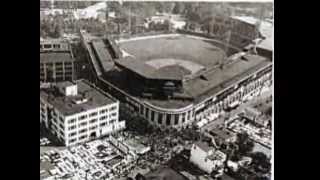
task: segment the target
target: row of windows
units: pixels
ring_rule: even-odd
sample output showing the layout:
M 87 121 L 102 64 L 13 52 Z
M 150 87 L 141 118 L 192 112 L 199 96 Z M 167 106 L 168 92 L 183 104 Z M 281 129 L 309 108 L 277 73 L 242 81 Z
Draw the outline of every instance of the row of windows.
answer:
M 61 48 L 61 45 L 59 44 L 40 44 L 40 49 L 44 49 L 43 48 L 45 49 L 56 48 Z
M 79 117 L 78 120 L 83 120 L 87 118 L 88 117 L 87 115 L 83 115 Z M 76 118 L 72 118 L 74 119 L 71 119 L 67 122 L 70 124 L 72 124 L 76 122 Z M 94 112 L 90 114 L 89 113 L 89 117 L 93 117 L 99 114 L 98 113 L 98 112 Z M 90 123 L 94 123 L 98 120 L 97 119 L 94 119 L 90 120 Z M 100 120 L 103 120 L 107 118 L 107 115 L 105 116 L 100 117 Z M 105 109 L 99 112 L 100 114 L 107 112 L 107 110 Z M 115 117 L 117 115 L 116 111 L 115 113 L 112 113 L 111 116 Z
M 77 133 L 81 134 L 85 133 L 89 130 L 87 129 L 83 129 L 81 130 Z M 99 127 L 96 125 L 89 128 L 90 131 L 95 130 Z M 76 131 L 71 133 L 70 132 L 69 137 L 71 137 L 76 136 L 77 132 Z M 105 123 L 101 123 L 100 126 L 104 127 L 104 126 L 108 125 Z

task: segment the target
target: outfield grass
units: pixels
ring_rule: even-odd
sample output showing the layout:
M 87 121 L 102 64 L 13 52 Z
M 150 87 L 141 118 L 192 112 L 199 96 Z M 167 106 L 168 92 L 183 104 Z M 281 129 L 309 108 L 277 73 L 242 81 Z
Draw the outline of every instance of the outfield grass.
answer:
M 188 60 L 199 64 L 203 66 L 212 66 L 219 62 L 219 60 L 224 56 L 224 51 L 216 46 L 211 42 L 203 40 L 195 39 L 183 36 L 177 37 L 165 37 L 149 39 L 129 41 L 120 43 L 120 48 L 139 59 L 143 61 L 147 61 L 157 59 L 173 58 L 174 59 Z

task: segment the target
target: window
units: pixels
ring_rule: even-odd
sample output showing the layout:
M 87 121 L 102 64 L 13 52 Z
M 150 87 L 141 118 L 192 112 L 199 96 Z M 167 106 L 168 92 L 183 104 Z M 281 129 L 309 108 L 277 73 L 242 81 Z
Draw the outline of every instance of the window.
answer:
M 116 110 L 117 108 L 118 107 L 114 106 L 110 108 L 110 111 Z
M 151 121 L 155 121 L 154 116 L 154 111 L 151 111 Z
M 191 118 L 191 111 L 188 112 L 187 120 L 190 120 Z
M 101 123 L 100 122 L 100 127 L 103 127 L 107 125 L 107 123 L 105 122 Z
M 87 115 L 83 115 L 81 116 L 77 119 L 82 120 L 88 117 L 87 116 Z
M 108 117 L 106 116 L 102 116 L 102 118 L 101 116 L 99 120 L 102 121 L 100 120 L 104 120 Z
M 112 113 L 111 116 L 113 117 L 117 116 L 117 113 Z
M 73 132 L 69 134 L 69 137 L 72 137 L 76 135 L 76 132 Z
M 64 129 L 64 125 L 60 123 L 59 126 L 63 131 Z
M 80 122 L 80 127 L 86 126 L 87 124 L 87 122 L 82 122 L 81 124 Z
M 162 120 L 163 114 L 159 113 L 158 116 L 158 124 L 162 124 Z
M 52 48 L 52 45 L 50 44 L 45 44 L 42 46 L 46 49 Z
M 140 105 L 140 114 L 143 115 L 144 110 L 144 106 L 142 105 Z
M 182 118 L 182 123 L 184 123 L 186 119 L 186 113 L 183 113 Z
M 60 48 L 60 44 L 53 44 L 53 48 Z
M 172 115 L 168 114 L 166 116 L 166 125 L 169 126 L 170 124 L 171 116 Z
M 74 126 L 70 126 L 68 129 L 68 130 L 72 130 L 76 129 L 76 125 L 72 125 Z
M 76 141 L 75 137 L 74 139 L 70 139 L 69 144 L 70 142 L 70 144 L 75 142 Z
M 79 140 L 83 140 L 83 139 L 87 138 L 87 135 L 83 135 L 79 137 Z
M 70 124 L 77 122 L 76 121 L 76 119 L 74 118 L 72 119 L 71 119 L 67 122 Z
M 117 121 L 115 120 L 117 119 L 113 119 L 108 123 L 112 124 Z
M 94 113 L 90 113 L 89 116 L 90 117 L 96 116 L 98 113 L 96 112 L 92 112 Z
M 89 130 L 85 129 L 83 129 L 79 131 L 79 134 L 85 133 Z
M 60 122 L 62 122 L 63 124 L 64 120 L 64 119 L 61 115 L 59 118 Z
M 179 122 L 179 114 L 175 114 L 175 118 L 174 125 L 177 125 Z
M 93 126 L 89 128 L 89 130 L 93 130 L 97 129 L 97 126 Z
M 64 136 L 64 132 L 61 130 L 59 130 L 60 135 L 63 137 Z
M 145 116 L 148 120 L 149 116 L 149 110 L 150 109 L 146 108 L 146 112 Z
M 91 124 L 98 122 L 97 121 L 96 117 L 95 119 L 92 119 L 88 122 Z
M 103 114 L 109 111 L 107 110 L 109 109 L 104 109 L 100 111 L 99 114 Z

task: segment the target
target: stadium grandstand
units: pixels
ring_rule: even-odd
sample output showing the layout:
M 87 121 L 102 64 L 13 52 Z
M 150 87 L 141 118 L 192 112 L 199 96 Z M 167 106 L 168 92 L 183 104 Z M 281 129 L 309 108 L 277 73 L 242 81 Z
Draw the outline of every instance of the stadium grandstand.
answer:
M 124 41 L 116 41 L 110 38 L 97 39 L 82 31 L 81 36 L 83 46 L 88 53 L 89 61 L 93 65 L 96 76 L 96 84 L 117 98 L 125 106 L 134 113 L 148 120 L 151 124 L 165 128 L 170 127 L 178 128 L 187 126 L 196 121 L 214 114 L 219 115 L 226 109 L 235 104 L 239 104 L 251 97 L 258 95 L 262 89 L 270 88 L 272 81 L 272 62 L 270 58 L 245 51 L 244 46 L 226 43 L 218 39 L 200 37 L 193 34 L 168 34 L 164 36 L 156 36 L 131 39 Z

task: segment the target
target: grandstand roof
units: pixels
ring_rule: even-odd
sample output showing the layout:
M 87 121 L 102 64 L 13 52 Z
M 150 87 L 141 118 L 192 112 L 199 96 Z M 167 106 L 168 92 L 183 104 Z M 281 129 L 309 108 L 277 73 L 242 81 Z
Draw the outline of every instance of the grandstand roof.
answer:
M 267 58 L 255 55 L 246 55 L 246 60 L 239 59 L 231 64 L 223 68 L 224 69 L 216 68 L 214 71 L 208 72 L 203 75 L 205 79 L 199 77 L 191 80 L 187 83 L 185 87 L 186 91 L 194 97 L 202 99 L 201 96 L 207 96 L 209 92 L 209 94 L 215 94 L 239 80 L 261 68 L 271 63 L 265 59 Z
M 187 71 L 187 70 L 182 67 L 175 65 L 177 66 L 167 66 L 163 68 L 157 69 L 152 66 L 149 65 L 142 61 L 140 61 L 134 58 L 128 57 L 120 59 L 116 61 L 116 63 L 121 66 L 121 67 L 136 73 L 146 78 L 150 79 L 154 79 L 175 80 L 182 80 L 183 76 Z
M 97 56 L 99 60 L 100 64 L 106 72 L 112 69 L 114 65 L 114 63 L 110 54 L 107 49 L 106 45 L 105 44 L 102 40 L 93 40 L 92 43 L 93 48 L 96 53 Z

